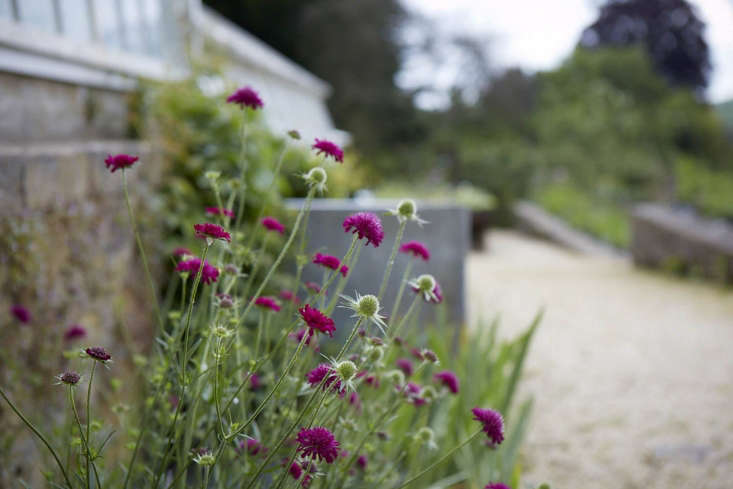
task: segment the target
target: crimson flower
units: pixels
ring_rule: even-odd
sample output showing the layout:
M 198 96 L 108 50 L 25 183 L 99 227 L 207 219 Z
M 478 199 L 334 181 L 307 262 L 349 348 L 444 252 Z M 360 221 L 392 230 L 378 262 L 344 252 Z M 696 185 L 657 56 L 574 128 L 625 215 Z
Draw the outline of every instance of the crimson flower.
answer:
M 206 207 L 206 209 L 205 210 L 207 214 L 212 215 L 223 215 L 229 217 L 233 219 L 235 216 L 234 212 L 232 210 L 224 208 L 212 207 Z
M 240 105 L 241 108 L 248 107 L 254 110 L 261 108 L 264 104 L 256 91 L 249 86 L 245 86 L 236 90 L 225 100 L 229 103 L 234 103 Z
M 341 263 L 339 258 L 335 256 L 331 255 L 327 255 L 319 253 L 316 253 L 312 261 L 312 263 L 321 265 L 325 267 L 329 268 L 333 270 L 337 270 Z
M 329 364 L 322 363 L 310 371 L 306 375 L 306 380 L 312 387 L 316 387 L 323 381 L 322 389 L 325 391 L 328 388 L 332 386 L 335 391 L 341 393 L 341 382 L 334 370 Z
M 281 234 L 285 233 L 285 228 L 278 220 L 273 217 L 267 216 L 262 219 L 261 224 L 267 229 L 271 231 L 275 231 Z
M 493 410 L 476 407 L 471 410 L 474 415 L 474 420 L 478 421 L 483 425 L 482 429 L 486 434 L 492 444 L 497 445 L 501 443 L 504 439 L 504 430 L 503 419 L 500 413 Z
M 122 169 L 130 167 L 139 160 L 139 157 L 126 154 L 119 154 L 115 155 L 108 155 L 104 162 L 106 166 L 110 171 L 112 173 L 119 169 Z
M 505 484 L 501 483 L 490 483 L 486 485 L 484 489 L 511 489 L 511 487 Z
M 339 442 L 335 440 L 333 435 L 328 429 L 318 426 L 306 429 L 301 429 L 296 438 L 298 445 L 298 451 L 302 453 L 304 457 L 316 458 L 319 460 L 324 460 L 329 464 L 334 462 L 338 457 Z
M 28 309 L 21 305 L 15 305 L 10 308 L 11 314 L 20 322 L 23 324 L 28 324 L 31 320 L 31 315 Z
M 456 394 L 459 392 L 459 380 L 455 373 L 451 371 L 446 370 L 436 373 L 434 376 L 434 380 L 440 383 L 447 388 L 451 393 Z
M 188 249 L 184 247 L 178 247 L 174 249 L 172 254 L 175 256 L 193 255 L 193 253 Z
M 330 141 L 326 140 L 315 139 L 315 141 L 312 147 L 318 155 L 323 154 L 327 157 L 329 156 L 333 158 L 337 162 L 343 163 L 343 159 L 344 153 L 342 149 L 336 144 Z
M 70 341 L 81 338 L 85 337 L 87 334 L 86 329 L 80 325 L 76 324 L 72 324 L 74 325 L 69 326 L 64 335 L 64 340 Z
M 409 359 L 405 358 L 398 358 L 395 363 L 398 368 L 403 371 L 405 375 L 409 377 L 413 374 L 414 368 L 412 363 Z
M 367 246 L 370 242 L 374 247 L 378 247 L 384 238 L 384 231 L 380 220 L 378 216 L 372 213 L 366 212 L 360 212 L 347 217 L 344 221 L 342 225 L 345 232 L 357 233 L 359 239 L 367 238 Z
M 260 296 L 255 301 L 255 305 L 263 308 L 272 310 L 276 312 L 281 310 L 281 306 L 278 305 L 274 298 L 265 296 Z
M 201 267 L 201 259 L 198 257 L 194 257 L 187 260 L 179 262 L 176 268 L 176 271 L 181 272 L 189 272 L 191 280 L 195 277 Z M 219 275 L 219 271 L 215 266 L 210 265 L 208 261 L 205 261 L 202 269 L 201 280 L 204 284 L 210 284 L 217 281 Z
M 327 334 L 331 337 L 336 330 L 334 321 L 317 309 L 312 307 L 308 303 L 303 307 L 298 309 L 301 317 L 308 327 L 310 336 L 316 332 Z
M 85 350 L 86 354 L 93 359 L 104 363 L 111 359 L 111 355 L 102 347 L 90 347 Z
M 231 242 L 231 236 L 223 227 L 216 224 L 205 222 L 207 223 L 194 224 L 194 229 L 197 237 L 205 239 L 208 238 L 226 240 L 224 241 Z
M 430 257 L 430 253 L 427 247 L 422 243 L 418 241 L 409 241 L 401 245 L 399 251 L 406 254 L 411 254 L 415 257 L 421 258 L 425 261 L 428 261 Z

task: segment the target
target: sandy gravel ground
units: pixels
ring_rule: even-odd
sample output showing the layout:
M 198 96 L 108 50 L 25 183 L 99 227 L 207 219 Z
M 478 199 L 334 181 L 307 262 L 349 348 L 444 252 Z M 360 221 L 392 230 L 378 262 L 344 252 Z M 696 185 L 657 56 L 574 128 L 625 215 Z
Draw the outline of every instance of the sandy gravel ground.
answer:
M 488 235 L 488 252 L 471 254 L 468 265 L 470 323 L 501 313 L 503 335 L 511 335 L 523 330 L 539 307 L 546 306 L 546 313 L 530 352 L 523 389 L 535 395 L 535 408 L 525 451 L 523 488 L 547 481 L 553 489 L 733 489 L 733 293 L 712 286 L 636 270 L 624 260 L 581 256 L 513 232 L 499 232 Z

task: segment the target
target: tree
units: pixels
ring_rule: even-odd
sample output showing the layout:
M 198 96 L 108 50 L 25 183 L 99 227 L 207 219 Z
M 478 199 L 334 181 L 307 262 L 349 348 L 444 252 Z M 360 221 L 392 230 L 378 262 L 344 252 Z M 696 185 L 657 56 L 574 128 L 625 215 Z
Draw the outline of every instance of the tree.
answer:
M 644 45 L 655 69 L 672 85 L 691 88 L 699 92 L 707 86 L 711 67 L 708 47 L 704 37 L 705 25 L 698 17 L 692 6 L 685 0 L 609 0 L 601 9 L 598 19 L 582 33 L 580 46 L 592 48 L 603 46 L 626 46 L 636 44 Z

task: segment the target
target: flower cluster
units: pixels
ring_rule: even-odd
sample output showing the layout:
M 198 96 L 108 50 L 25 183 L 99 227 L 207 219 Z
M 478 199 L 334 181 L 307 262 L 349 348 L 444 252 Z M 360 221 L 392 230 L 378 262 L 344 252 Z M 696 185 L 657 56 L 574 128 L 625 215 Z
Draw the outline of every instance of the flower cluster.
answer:
M 384 233 L 381 221 L 375 214 L 367 212 L 360 212 L 347 217 L 344 221 L 342 225 L 345 232 L 357 233 L 359 239 L 366 239 L 366 245 L 371 243 L 374 247 L 378 247 L 384 238 Z

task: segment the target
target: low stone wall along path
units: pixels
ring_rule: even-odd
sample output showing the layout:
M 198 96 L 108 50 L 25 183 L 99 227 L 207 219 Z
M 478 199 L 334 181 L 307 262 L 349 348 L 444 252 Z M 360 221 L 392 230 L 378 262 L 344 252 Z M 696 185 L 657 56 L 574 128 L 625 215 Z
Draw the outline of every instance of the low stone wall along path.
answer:
M 634 269 L 627 259 L 582 255 L 512 232 L 491 232 L 484 252 L 470 255 L 467 271 L 470 324 L 500 314 L 502 335 L 514 335 L 527 326 L 539 307 L 547 308 L 531 348 L 522 389 L 535 397 L 533 420 L 525 447 L 522 489 L 547 481 L 555 489 L 730 489 L 733 485 L 733 292 L 710 285 Z

